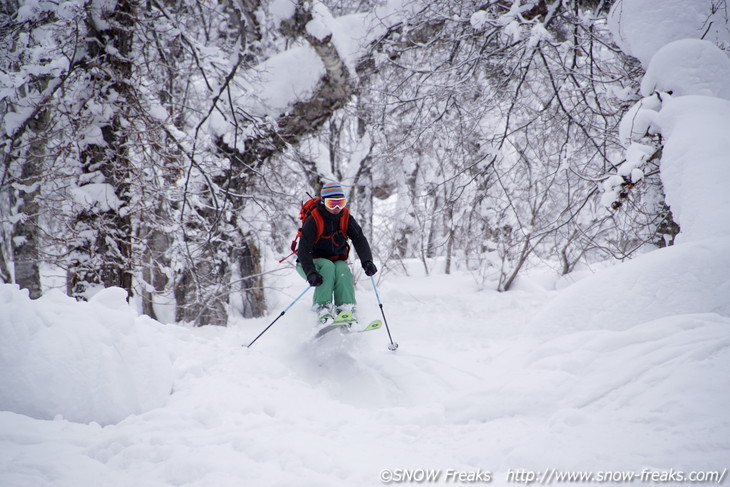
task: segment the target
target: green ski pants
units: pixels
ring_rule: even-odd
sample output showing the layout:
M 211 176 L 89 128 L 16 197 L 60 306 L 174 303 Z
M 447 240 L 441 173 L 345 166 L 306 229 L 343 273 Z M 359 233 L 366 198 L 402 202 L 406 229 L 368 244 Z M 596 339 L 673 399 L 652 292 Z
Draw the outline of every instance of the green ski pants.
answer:
M 334 294 L 334 305 L 339 306 L 346 304 L 356 304 L 353 277 L 348 264 L 346 261 L 332 261 L 322 258 L 315 258 L 313 261 L 317 271 L 323 278 L 323 284 L 315 288 L 313 300 L 313 305 L 328 304 L 332 303 Z M 300 263 L 297 263 L 297 272 L 305 279 L 307 279 Z

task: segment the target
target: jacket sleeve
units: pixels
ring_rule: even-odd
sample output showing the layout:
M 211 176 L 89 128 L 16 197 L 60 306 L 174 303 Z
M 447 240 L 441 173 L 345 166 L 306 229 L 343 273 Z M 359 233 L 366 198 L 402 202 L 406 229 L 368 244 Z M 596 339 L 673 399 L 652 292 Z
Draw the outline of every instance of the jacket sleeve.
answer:
M 314 242 L 316 234 L 316 224 L 313 217 L 309 216 L 306 220 L 303 225 L 297 252 L 298 259 L 306 276 L 317 269 L 316 268 L 313 262 L 313 254 Z
M 350 215 L 348 226 L 348 237 L 352 242 L 359 258 L 361 262 L 372 261 L 372 252 L 368 241 L 361 227 L 352 215 Z

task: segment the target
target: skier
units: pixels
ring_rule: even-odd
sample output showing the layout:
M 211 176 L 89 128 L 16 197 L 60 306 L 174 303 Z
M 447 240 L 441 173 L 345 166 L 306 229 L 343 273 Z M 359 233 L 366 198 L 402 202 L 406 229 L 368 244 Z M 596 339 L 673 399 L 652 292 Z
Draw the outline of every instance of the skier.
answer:
M 335 316 L 343 312 L 350 312 L 355 320 L 356 302 L 353 278 L 347 261 L 350 249 L 348 238 L 352 241 L 366 276 L 373 276 L 378 270 L 373 262 L 370 246 L 360 226 L 345 207 L 347 201 L 342 186 L 336 183 L 325 184 L 321 191 L 321 199 L 303 223 L 297 254 L 297 272 L 312 286 L 316 288 L 313 299 L 313 308 L 321 325 L 328 325 L 335 321 Z M 322 219 L 322 231 L 319 236 L 317 219 Z

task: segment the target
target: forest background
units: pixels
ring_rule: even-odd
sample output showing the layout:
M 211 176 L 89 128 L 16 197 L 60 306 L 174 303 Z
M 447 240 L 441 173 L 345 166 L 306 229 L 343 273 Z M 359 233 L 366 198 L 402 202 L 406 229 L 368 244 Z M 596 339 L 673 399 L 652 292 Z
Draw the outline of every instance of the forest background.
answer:
M 566 275 L 580 266 L 610 259 L 623 260 L 650 248 L 671 245 L 680 230 L 665 199 L 659 172 L 664 144 L 660 134 L 621 128 L 622 116 L 642 98 L 639 85 L 647 67 L 617 48 L 608 27 L 624 14 L 618 2 L 597 0 L 373 1 L 148 0 L 88 1 L 2 0 L 0 7 L 0 133 L 0 282 L 16 282 L 35 298 L 54 286 L 83 301 L 104 288 L 121 286 L 142 312 L 165 323 L 226 324 L 233 317 L 259 317 L 267 314 L 266 290 L 276 287 L 279 259 L 288 254 L 300 204 L 328 181 L 341 181 L 348 190 L 349 204 L 367 232 L 381 268 L 406 270 L 405 259 L 420 259 L 427 274 L 435 261 L 439 272 L 468 269 L 480 285 L 507 292 L 520 274 L 538 262 Z M 724 47 L 728 24 L 726 2 L 697 0 L 686 7 L 707 18 L 698 36 Z M 640 155 L 625 152 L 630 140 L 641 140 Z

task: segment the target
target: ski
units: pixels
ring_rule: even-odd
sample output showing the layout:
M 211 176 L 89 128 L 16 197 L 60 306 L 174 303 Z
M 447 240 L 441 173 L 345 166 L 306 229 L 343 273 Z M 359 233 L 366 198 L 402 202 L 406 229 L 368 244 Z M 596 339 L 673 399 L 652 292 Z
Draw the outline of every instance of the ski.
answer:
M 335 320 L 325 324 L 325 326 L 321 327 L 316 334 L 314 338 L 320 338 L 326 334 L 336 329 L 343 327 L 348 327 L 355 321 L 353 315 L 348 312 L 341 312 L 333 319 Z
M 368 325 L 361 329 L 354 329 L 350 328 L 349 332 L 361 333 L 365 332 L 379 329 L 383 326 L 383 322 L 380 320 L 372 320 Z
M 375 320 L 371 322 L 366 326 L 362 328 L 357 328 L 357 322 L 351 313 L 347 312 L 343 312 L 337 315 L 334 322 L 319 329 L 315 336 L 318 339 L 336 329 L 340 329 L 344 333 L 359 333 L 376 330 L 381 328 L 383 324 L 381 320 Z
M 344 311 L 340 313 L 336 316 L 334 320 L 333 325 L 350 325 L 356 321 L 352 313 Z
M 333 330 L 344 327 L 348 327 L 346 323 L 338 323 L 336 324 L 332 323 L 334 324 L 324 326 L 318 330 L 316 335 L 314 335 L 314 338 L 321 338 Z

